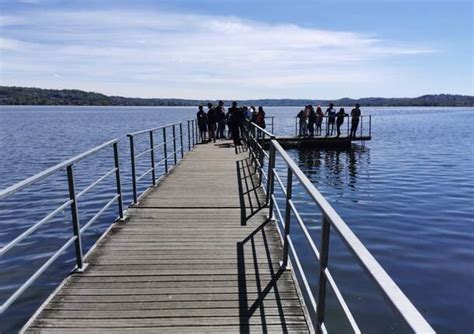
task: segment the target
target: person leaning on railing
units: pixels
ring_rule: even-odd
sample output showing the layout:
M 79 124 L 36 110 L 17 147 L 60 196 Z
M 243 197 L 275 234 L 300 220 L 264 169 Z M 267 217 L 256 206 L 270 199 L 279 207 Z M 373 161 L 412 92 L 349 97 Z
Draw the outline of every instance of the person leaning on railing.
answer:
M 344 108 L 340 108 L 339 112 L 336 114 L 336 118 L 337 138 L 339 137 L 341 133 L 340 128 L 344 122 L 344 118 L 347 116 L 348 116 L 345 112 Z
M 307 131 L 308 119 L 309 113 L 308 106 L 305 106 L 305 109 L 301 110 L 300 111 L 297 116 L 297 117 L 299 120 L 299 136 L 305 136 L 307 135 Z
M 358 127 L 359 121 L 361 115 L 360 104 L 357 103 L 354 109 L 352 109 L 351 114 L 352 120 L 350 133 L 350 137 L 356 137 L 356 132 Z

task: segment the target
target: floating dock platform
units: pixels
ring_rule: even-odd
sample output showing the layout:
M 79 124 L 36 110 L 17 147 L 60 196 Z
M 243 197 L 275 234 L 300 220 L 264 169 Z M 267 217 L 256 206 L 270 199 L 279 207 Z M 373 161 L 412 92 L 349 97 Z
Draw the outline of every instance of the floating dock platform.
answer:
M 280 145 L 284 148 L 316 147 L 323 148 L 327 148 L 350 147 L 353 142 L 357 142 L 370 141 L 372 136 L 342 137 L 329 136 L 307 137 L 300 137 L 284 136 L 282 137 L 276 137 L 276 138 Z M 269 143 L 269 139 L 265 139 L 265 146 L 267 147 Z

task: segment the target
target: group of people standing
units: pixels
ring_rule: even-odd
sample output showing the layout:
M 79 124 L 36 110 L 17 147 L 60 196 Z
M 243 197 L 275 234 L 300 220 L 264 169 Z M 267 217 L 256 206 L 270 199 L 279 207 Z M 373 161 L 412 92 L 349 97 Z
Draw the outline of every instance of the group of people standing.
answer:
M 211 141 L 216 142 L 216 139 L 233 139 L 234 145 L 241 145 L 241 134 L 243 123 L 245 119 L 249 120 L 261 127 L 265 129 L 265 113 L 262 106 L 257 109 L 253 106 L 249 108 L 245 106 L 241 108 L 237 106 L 237 102 L 232 102 L 232 106 L 226 112 L 223 101 L 219 101 L 217 106 L 214 107 L 212 103 L 207 104 L 208 111 L 204 112 L 204 108 L 201 104 L 198 108 L 197 119 L 200 136 L 202 142 Z M 226 133 L 226 127 L 227 129 L 227 136 Z
M 334 135 L 334 128 L 336 124 L 337 138 L 342 134 L 340 130 L 345 118 L 349 116 L 342 107 L 341 107 L 337 113 L 333 103 L 330 103 L 324 114 L 320 106 L 318 106 L 315 111 L 313 105 L 308 105 L 298 113 L 297 117 L 299 120 L 299 136 L 322 136 L 322 125 L 325 115 L 327 116 L 326 131 L 326 136 L 330 136 Z M 350 113 L 351 119 L 351 127 L 349 136 L 355 138 L 361 114 L 360 105 L 357 103 Z

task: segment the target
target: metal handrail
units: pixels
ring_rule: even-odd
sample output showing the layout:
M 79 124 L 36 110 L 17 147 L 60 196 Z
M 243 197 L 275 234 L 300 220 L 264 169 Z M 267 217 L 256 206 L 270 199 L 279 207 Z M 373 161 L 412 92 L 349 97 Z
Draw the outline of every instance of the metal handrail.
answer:
M 372 125 L 371 119 L 372 115 L 361 115 L 358 120 L 360 120 L 358 125 L 357 132 L 359 133 L 359 137 L 364 137 L 366 136 L 371 137 L 371 123 Z M 329 116 L 322 116 L 321 127 L 321 134 L 315 134 L 314 137 L 322 137 L 326 136 L 329 132 L 329 121 L 328 123 Z M 344 121 L 346 125 L 344 126 L 345 130 L 346 137 L 350 136 L 351 125 L 352 121 L 352 116 L 346 114 L 347 122 L 345 119 Z M 295 136 L 301 136 L 300 129 L 300 124 L 299 119 L 296 115 L 295 120 Z M 333 128 L 332 135 L 337 134 L 337 128 L 335 123 Z M 366 126 L 367 128 L 364 132 L 364 118 L 366 121 Z M 317 133 L 316 122 L 315 124 L 314 132 Z M 337 119 L 337 116 L 333 118 Z M 308 128 L 306 132 L 309 132 Z
M 83 261 L 83 256 L 81 234 L 92 224 L 115 202 L 117 202 L 119 213 L 119 218 L 123 220 L 123 202 L 121 186 L 119 161 L 118 140 L 114 139 L 45 170 L 37 174 L 0 191 L 0 200 L 7 197 L 62 170 L 66 169 L 68 185 L 69 199 L 14 239 L 0 249 L 0 256 L 2 256 L 43 225 L 49 222 L 58 214 L 63 211 L 69 206 L 71 211 L 73 231 L 73 236 L 64 244 L 11 295 L 0 306 L 0 314 L 4 313 L 28 288 L 66 249 L 74 243 L 75 244 L 76 266 L 76 270 L 81 271 L 86 267 Z M 86 187 L 81 192 L 77 193 L 75 189 L 74 165 L 97 152 L 111 146 L 113 147 L 114 159 L 114 168 Z M 101 209 L 81 228 L 79 220 L 79 214 L 77 202 L 79 197 L 83 195 L 112 174 L 115 174 L 116 193 L 110 201 Z
M 169 173 L 170 169 L 168 165 L 170 157 L 172 156 L 173 166 L 177 165 L 179 151 L 182 159 L 184 156 L 183 122 L 178 122 L 127 134 L 129 139 L 131 168 L 132 176 L 132 188 L 133 200 L 132 204 L 136 205 L 140 197 L 138 193 L 138 182 L 144 179 L 147 175 L 151 174 L 151 186 L 155 186 L 157 181 L 156 170 L 159 165 L 164 162 L 165 174 Z M 196 135 L 199 132 L 195 131 L 196 123 L 195 119 L 186 120 L 187 124 L 188 140 L 188 148 L 189 152 L 195 146 L 198 141 Z M 136 163 L 137 159 L 150 153 L 150 168 L 146 170 L 143 174 L 137 177 L 136 168 Z M 135 141 L 136 137 L 145 134 L 149 134 L 149 148 L 139 153 L 135 153 Z M 159 154 L 159 149 L 162 147 L 163 158 L 157 164 L 155 161 L 156 155 L 155 153 Z M 155 145 L 155 132 L 161 131 L 161 142 Z M 172 151 L 168 152 L 168 145 L 172 145 Z M 167 133 L 171 133 L 171 137 L 167 138 Z M 179 148 L 176 146 L 179 139 Z
M 164 128 L 168 128 L 174 126 L 172 125 L 177 125 L 181 123 L 179 122 L 175 122 L 177 123 L 171 123 L 161 126 L 147 129 L 134 132 L 126 134 L 128 135 L 126 136 L 130 135 L 134 136 L 145 133 L 149 133 L 151 131 L 155 131 L 160 130 Z
M 265 116 L 265 119 L 271 119 L 271 133 L 272 133 L 276 132 L 274 130 L 274 122 L 275 116 Z
M 326 332 L 325 319 L 326 287 L 328 282 L 334 290 L 337 299 L 352 329 L 356 334 L 361 332 L 352 314 L 336 284 L 328 268 L 329 239 L 331 227 L 335 230 L 349 250 L 355 257 L 388 300 L 390 304 L 404 320 L 409 327 L 416 333 L 434 333 L 434 330 L 352 231 L 277 141 L 274 135 L 252 123 L 247 121 L 244 128 L 244 137 L 250 152 L 250 157 L 254 162 L 256 167 L 260 165 L 260 176 L 264 165 L 263 161 L 264 157 L 262 146 L 257 141 L 267 139 L 269 150 L 267 181 L 265 192 L 266 193 L 270 219 L 274 219 L 274 213 L 284 226 L 284 232 L 280 231 L 279 223 L 277 226 L 284 246 L 282 266 L 284 269 L 289 261 L 303 279 L 303 286 L 311 301 L 313 311 L 311 315 L 314 319 L 314 329 L 319 333 Z M 318 250 L 292 200 L 293 178 L 296 178 L 319 209 L 322 216 L 321 249 Z M 293 211 L 306 239 L 309 243 L 316 259 L 320 264 L 319 284 L 317 288 L 317 293 L 315 297 L 310 288 L 298 257 L 297 251 L 291 239 L 291 215 Z M 281 157 L 286 166 L 287 172 L 287 182 L 285 187 L 275 167 L 275 161 L 277 153 Z M 275 177 L 277 178 L 277 183 L 282 189 L 286 200 L 283 215 L 274 195 Z M 292 257 L 288 257 L 290 248 Z
M 115 139 L 104 143 L 90 150 L 80 154 L 63 162 L 58 164 L 43 171 L 24 180 L 2 190 L 0 190 L 0 199 L 1 199 L 25 188 L 31 184 L 39 181 L 53 174 L 59 170 L 63 169 L 79 161 L 84 159 L 93 154 L 101 150 L 105 147 L 112 145 L 119 140 Z

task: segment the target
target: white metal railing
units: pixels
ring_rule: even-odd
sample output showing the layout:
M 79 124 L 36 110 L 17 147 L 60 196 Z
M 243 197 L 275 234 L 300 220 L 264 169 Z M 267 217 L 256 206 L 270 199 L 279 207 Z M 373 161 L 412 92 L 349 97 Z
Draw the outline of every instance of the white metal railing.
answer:
M 363 139 L 371 136 L 371 130 L 372 126 L 371 115 L 361 115 L 356 119 L 352 116 L 346 115 L 343 119 L 343 123 L 338 124 L 336 117 L 325 116 L 319 117 L 317 121 L 311 123 L 307 120 L 301 121 L 299 117 L 295 117 L 295 136 L 322 137 L 334 136 L 351 137 L 355 139 Z M 302 128 L 302 121 L 306 125 Z M 353 125 L 353 120 L 358 123 Z
M 66 170 L 68 187 L 69 199 L 35 223 L 0 249 L 0 257 L 19 245 L 23 240 L 48 223 L 55 217 L 62 212 L 69 209 L 71 213 L 71 221 L 73 229 L 73 235 L 52 255 L 17 289 L 0 305 L 0 314 L 2 314 L 38 279 L 71 245 L 75 245 L 76 271 L 83 271 L 87 265 L 83 262 L 85 257 L 83 253 L 82 236 L 87 229 L 99 219 L 102 214 L 116 202 L 118 209 L 118 219 L 124 219 L 124 211 L 120 167 L 118 139 L 114 139 L 52 167 L 5 189 L 0 191 L 0 201 L 63 170 Z M 132 183 L 133 203 L 136 204 L 138 199 L 137 188 L 137 183 L 147 175 L 152 174 L 152 184 L 146 186 L 149 188 L 157 183 L 155 171 L 158 164 L 164 164 L 166 174 L 171 169 L 168 165 L 168 159 L 172 156 L 175 166 L 178 160 L 178 152 L 182 158 L 184 156 L 183 123 L 175 123 L 128 134 L 130 145 L 132 166 Z M 79 191 L 76 190 L 74 166 L 83 160 L 93 156 L 98 152 L 109 148 L 113 147 L 113 163 L 114 167 L 101 176 L 96 180 Z M 78 200 L 95 187 L 114 174 L 115 177 L 116 192 L 112 198 L 87 221 L 84 225 L 80 224 L 78 204 Z M 195 119 L 187 120 L 188 142 L 189 152 L 198 142 L 197 123 Z M 137 178 L 135 170 L 135 160 L 146 154 L 150 153 L 151 167 Z M 135 137 L 148 133 L 150 148 L 135 155 Z M 161 131 L 163 138 L 160 144 L 154 145 L 154 135 L 156 131 Z M 155 163 L 155 155 L 157 150 L 163 146 L 163 159 Z M 174 151 L 168 152 L 167 145 L 172 145 Z M 167 138 L 167 129 L 171 132 L 171 136 Z
M 260 184 L 264 186 L 263 176 L 267 185 L 263 188 L 266 194 L 266 203 L 269 208 L 269 217 L 281 222 L 285 228 L 282 232 L 278 223 L 276 224 L 283 242 L 283 252 L 282 267 L 285 268 L 290 263 L 292 268 L 298 273 L 302 280 L 302 288 L 309 297 L 309 305 L 308 310 L 313 321 L 314 330 L 318 333 L 327 333 L 325 322 L 326 289 L 328 282 L 335 293 L 337 299 L 354 333 L 362 333 L 354 317 L 328 268 L 328 262 L 330 235 L 331 230 L 335 231 L 385 296 L 390 304 L 404 320 L 409 327 L 416 333 L 434 333 L 433 329 L 387 273 L 328 202 L 306 176 L 278 142 L 273 134 L 259 127 L 255 123 L 246 122 L 243 129 L 245 140 L 249 148 L 250 156 L 259 174 Z M 292 199 L 293 181 L 296 177 L 310 199 L 318 207 L 322 217 L 321 224 L 321 238 L 320 249 L 318 249 Z M 291 219 L 293 214 L 305 237 L 320 268 L 318 285 L 316 295 L 312 292 L 305 272 L 302 267 L 298 254 L 298 250 L 292 239 L 291 226 Z M 280 156 L 286 167 L 286 185 L 284 185 L 275 166 L 276 155 Z M 285 197 L 285 205 L 283 209 L 279 207 L 274 193 L 275 178 Z M 265 161 L 268 167 L 265 171 Z
M 114 139 L 50 168 L 12 186 L 0 191 L 0 200 L 8 197 L 46 178 L 63 170 L 66 170 L 68 187 L 69 199 L 62 204 L 5 245 L 0 250 L 0 257 L 7 253 L 27 237 L 49 222 L 60 213 L 69 208 L 71 213 L 71 221 L 73 229 L 73 235 L 17 289 L 0 306 L 0 314 L 4 313 L 41 275 L 62 254 L 73 244 L 75 245 L 76 266 L 76 270 L 82 271 L 85 267 L 81 235 L 111 206 L 116 203 L 118 207 L 118 215 L 121 220 L 124 214 L 123 207 L 122 190 L 120 176 L 120 170 L 118 140 Z M 83 160 L 92 156 L 98 152 L 112 147 L 114 156 L 113 163 L 114 167 L 102 176 L 79 192 L 76 189 L 74 171 L 74 166 Z M 96 214 L 81 227 L 79 219 L 78 199 L 111 175 L 115 175 L 116 193 Z
M 127 134 L 130 146 L 130 155 L 132 179 L 132 184 L 133 204 L 137 204 L 140 197 L 138 193 L 137 183 L 151 173 L 151 186 L 155 186 L 157 182 L 156 171 L 158 166 L 163 165 L 166 174 L 170 171 L 169 162 L 169 155 L 173 156 L 174 167 L 177 163 L 178 159 L 178 144 L 181 157 L 182 159 L 184 155 L 183 128 L 183 123 L 180 122 Z M 191 119 L 187 121 L 188 143 L 189 152 L 198 142 L 198 132 L 196 128 L 197 124 L 196 119 Z M 148 154 L 150 155 L 150 167 L 138 177 L 136 171 L 137 159 Z M 135 145 L 136 137 L 148 134 L 149 148 L 139 153 L 135 153 L 136 148 Z M 159 138 L 155 137 L 156 132 L 161 136 L 161 143 L 155 145 L 155 141 L 159 141 Z M 160 150 L 163 158 L 156 162 L 156 157 Z M 172 145 L 173 150 L 169 153 L 168 145 Z M 178 136 L 177 129 L 179 130 L 179 138 Z

